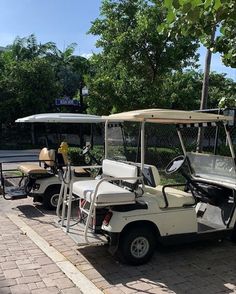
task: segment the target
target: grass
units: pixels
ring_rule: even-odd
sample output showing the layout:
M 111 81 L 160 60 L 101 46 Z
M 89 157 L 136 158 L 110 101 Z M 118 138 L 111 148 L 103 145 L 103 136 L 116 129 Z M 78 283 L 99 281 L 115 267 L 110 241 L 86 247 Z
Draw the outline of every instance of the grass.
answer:
M 160 183 L 162 185 L 172 184 L 176 184 L 185 183 L 186 181 L 186 179 L 179 173 L 174 173 L 170 175 L 168 175 L 163 171 L 161 171 L 159 172 L 161 180 Z M 182 187 L 176 187 L 178 188 L 182 190 Z

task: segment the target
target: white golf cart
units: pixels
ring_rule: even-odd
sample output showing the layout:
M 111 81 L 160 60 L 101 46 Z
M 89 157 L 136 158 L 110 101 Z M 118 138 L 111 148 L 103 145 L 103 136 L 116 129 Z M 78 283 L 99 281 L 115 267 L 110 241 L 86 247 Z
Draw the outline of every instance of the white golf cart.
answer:
M 42 202 L 45 208 L 51 210 L 56 208 L 62 180 L 58 175 L 67 164 L 68 160 L 66 152 L 58 152 L 52 149 L 49 149 L 45 147 L 39 152 L 38 164 L 30 161 L 36 161 L 36 159 L 25 155 L 21 158 L 9 157 L 0 159 L 1 185 L 4 198 L 8 200 L 13 200 L 27 197 L 28 196 L 33 197 L 34 202 Z M 17 123 L 44 123 L 91 124 L 104 122 L 104 119 L 98 116 L 85 114 L 67 113 L 48 113 L 44 114 L 38 114 L 22 118 L 16 120 Z M 21 162 L 18 166 L 16 170 L 12 170 L 9 172 L 17 172 L 22 174 L 20 175 L 5 175 L 3 165 L 11 162 L 12 163 Z M 73 177 L 77 179 L 81 178 L 86 179 L 92 177 L 87 168 L 76 168 Z M 91 144 L 87 144 L 82 151 L 82 155 L 84 156 L 88 155 L 90 159 L 97 163 L 95 157 L 90 152 Z M 14 178 L 20 178 L 20 182 L 13 186 L 5 186 L 6 180 L 10 181 Z M 30 163 L 22 163 L 24 161 L 28 160 Z
M 221 238 L 229 236 L 236 240 L 236 196 L 235 192 L 236 188 L 235 155 L 227 124 L 231 117 L 197 112 L 157 109 L 147 109 L 116 114 L 106 117 L 105 132 L 105 158 L 102 164 L 102 176 L 94 180 L 88 180 L 77 182 L 71 182 L 69 198 L 75 196 L 80 198 L 80 208 L 81 222 L 85 224 L 84 229 L 84 236 L 87 243 L 91 243 L 90 234 L 90 228 L 97 234 L 106 235 L 112 253 L 116 252 L 124 262 L 137 265 L 147 262 L 152 255 L 158 242 L 167 243 L 192 241 L 207 238 Z M 156 162 L 151 165 L 145 164 L 145 126 L 156 124 L 175 124 L 183 154 L 172 160 L 166 168 L 167 175 L 180 171 L 187 181 L 183 184 L 167 185 L 161 186 L 159 173 L 156 167 Z M 231 157 L 220 156 L 202 153 L 187 152 L 182 137 L 182 128 L 191 127 L 201 127 L 218 124 L 223 126 L 226 133 L 227 143 L 231 152 Z M 110 124 L 118 121 L 140 123 L 140 139 L 141 159 L 140 163 L 115 160 L 109 156 L 109 128 Z M 62 187 L 61 194 L 67 193 Z M 176 189 L 183 186 L 184 190 Z

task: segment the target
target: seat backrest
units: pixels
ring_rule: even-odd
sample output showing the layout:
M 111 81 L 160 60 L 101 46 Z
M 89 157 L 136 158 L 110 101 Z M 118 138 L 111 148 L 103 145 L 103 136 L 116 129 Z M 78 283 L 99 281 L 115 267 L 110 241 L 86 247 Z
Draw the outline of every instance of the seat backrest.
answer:
M 39 156 L 39 160 L 44 162 L 47 166 L 52 167 L 55 165 L 55 150 L 51 149 L 50 150 L 45 147 L 46 148 L 43 148 L 40 152 Z
M 116 177 L 138 177 L 138 167 L 136 166 L 125 163 L 107 159 L 104 159 L 102 165 L 103 174 L 107 176 Z M 136 179 L 132 180 L 126 180 L 126 179 L 123 181 L 133 184 L 137 182 L 137 180 Z

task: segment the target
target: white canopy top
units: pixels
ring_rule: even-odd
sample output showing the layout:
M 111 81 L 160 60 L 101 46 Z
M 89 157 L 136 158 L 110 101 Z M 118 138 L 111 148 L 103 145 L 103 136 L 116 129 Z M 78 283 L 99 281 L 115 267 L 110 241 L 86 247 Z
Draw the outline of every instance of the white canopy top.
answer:
M 102 117 L 109 121 L 138 121 L 142 122 L 143 121 L 155 123 L 170 124 L 184 124 L 209 122 L 226 121 L 224 122 L 232 120 L 233 117 L 214 114 L 205 113 L 190 111 L 177 110 L 165 109 L 145 109 L 143 110 L 138 110 L 114 114 L 104 117 Z
M 39 122 L 44 123 L 98 123 L 103 122 L 106 120 L 100 116 L 86 114 L 68 113 L 45 113 L 43 114 L 37 114 L 17 119 L 16 122 L 19 123 L 35 123 Z

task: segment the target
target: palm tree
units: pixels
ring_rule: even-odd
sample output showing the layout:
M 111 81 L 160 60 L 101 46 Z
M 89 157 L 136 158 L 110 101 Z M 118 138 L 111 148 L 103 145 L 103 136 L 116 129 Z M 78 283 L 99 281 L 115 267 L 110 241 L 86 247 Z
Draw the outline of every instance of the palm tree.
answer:
M 17 36 L 12 45 L 8 46 L 8 49 L 11 51 L 13 59 L 17 60 L 17 61 L 29 59 L 32 59 L 36 57 L 44 57 L 48 55 L 54 49 L 55 45 L 56 44 L 52 42 L 48 42 L 44 44 L 38 43 L 40 44 L 38 44 L 36 36 L 33 34 L 29 35 L 31 36 L 21 38 Z

